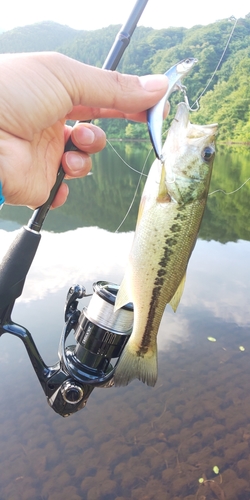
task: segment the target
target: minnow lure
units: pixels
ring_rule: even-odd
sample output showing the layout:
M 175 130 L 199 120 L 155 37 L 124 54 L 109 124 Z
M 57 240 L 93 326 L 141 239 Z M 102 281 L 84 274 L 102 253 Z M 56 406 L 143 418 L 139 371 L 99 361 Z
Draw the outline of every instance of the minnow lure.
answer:
M 198 61 L 196 58 L 188 58 L 179 62 L 175 65 L 170 68 L 165 74 L 168 78 L 169 82 L 169 86 L 167 91 L 163 98 L 154 106 L 147 110 L 147 121 L 148 129 L 152 145 L 154 149 L 157 158 L 163 161 L 162 150 L 162 135 L 163 115 L 165 103 L 173 91 L 180 90 L 184 92 L 186 104 L 189 106 L 186 95 L 186 87 L 182 86 L 181 79 L 186 76 L 193 67 Z

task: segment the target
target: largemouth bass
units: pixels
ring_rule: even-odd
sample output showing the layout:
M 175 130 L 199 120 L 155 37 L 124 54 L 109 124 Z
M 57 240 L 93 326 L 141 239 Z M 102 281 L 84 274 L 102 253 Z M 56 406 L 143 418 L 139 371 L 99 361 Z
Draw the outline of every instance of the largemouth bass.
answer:
M 150 170 L 141 199 L 136 229 L 125 275 L 116 298 L 115 310 L 130 302 L 134 304 L 134 319 L 133 330 L 119 361 L 115 372 L 114 379 L 116 385 L 126 385 L 133 379 L 137 378 L 151 386 L 155 385 L 157 378 L 157 344 L 156 339 L 160 323 L 166 304 L 170 303 L 173 309 L 177 309 L 184 287 L 187 265 L 196 241 L 204 211 L 208 193 L 215 150 L 214 141 L 218 124 L 206 125 L 195 125 L 190 123 L 188 107 L 185 103 L 180 103 L 168 133 L 163 149 L 163 161 L 155 160 Z

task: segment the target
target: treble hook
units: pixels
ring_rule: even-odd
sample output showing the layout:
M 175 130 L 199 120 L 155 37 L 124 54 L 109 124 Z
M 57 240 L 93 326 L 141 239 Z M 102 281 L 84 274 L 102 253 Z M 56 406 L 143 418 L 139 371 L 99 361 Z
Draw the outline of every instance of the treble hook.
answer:
M 193 106 L 196 105 L 195 109 L 190 106 L 187 94 L 187 87 L 183 85 L 180 85 L 180 91 L 183 93 L 184 97 L 184 101 L 188 108 L 190 112 L 198 111 L 199 109 L 199 104 L 198 100 L 195 101 L 193 105 Z

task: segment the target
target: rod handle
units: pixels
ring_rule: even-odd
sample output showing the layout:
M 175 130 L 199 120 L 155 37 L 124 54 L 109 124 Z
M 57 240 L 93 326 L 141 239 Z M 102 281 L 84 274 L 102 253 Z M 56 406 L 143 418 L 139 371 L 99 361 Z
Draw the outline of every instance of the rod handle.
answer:
M 21 295 L 27 274 L 31 265 L 39 244 L 41 238 L 41 234 L 31 231 L 28 227 L 23 227 L 18 234 L 8 250 L 0 265 L 0 312 L 15 300 L 15 299 Z

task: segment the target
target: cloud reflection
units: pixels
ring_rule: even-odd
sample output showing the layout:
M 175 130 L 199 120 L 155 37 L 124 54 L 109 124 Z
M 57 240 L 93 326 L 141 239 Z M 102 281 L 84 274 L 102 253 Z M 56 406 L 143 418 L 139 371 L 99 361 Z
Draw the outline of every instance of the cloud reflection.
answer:
M 166 309 L 161 324 L 158 340 L 159 349 L 164 350 L 168 347 L 171 341 L 182 342 L 189 339 L 192 335 L 192 323 L 191 318 L 202 315 L 215 318 L 228 323 L 234 323 L 240 326 L 246 326 L 250 324 L 250 312 L 249 308 L 250 296 L 250 274 L 249 267 L 250 243 L 245 241 L 223 244 L 213 241 L 198 240 L 189 265 L 186 284 L 182 299 L 176 315 L 172 311 L 169 305 Z M 85 285 L 89 294 L 92 290 L 92 283 L 97 280 L 106 280 L 120 283 L 123 275 L 134 233 L 111 233 L 97 227 L 88 227 L 62 233 L 51 233 L 43 231 L 40 245 L 34 260 L 25 285 L 23 295 L 18 299 L 19 303 L 27 303 L 39 300 L 45 300 L 48 295 L 64 289 L 66 294 L 68 287 L 74 283 Z M 12 233 L 2 230 L 0 232 L 1 241 L 0 258 L 2 258 L 17 232 Z
M 165 350 L 169 345 L 169 341 L 182 342 L 191 338 L 197 331 L 194 326 L 194 322 L 203 319 L 204 328 L 212 326 L 212 320 L 221 323 L 221 330 L 223 330 L 223 323 L 232 324 L 242 327 L 250 326 L 250 312 L 249 308 L 250 294 L 250 276 L 249 265 L 250 243 L 245 241 L 232 242 L 225 244 L 213 241 L 198 240 L 189 263 L 185 288 L 181 302 L 175 315 L 167 305 L 162 321 L 158 338 L 158 349 Z
M 17 300 L 20 302 L 28 302 L 44 298 L 49 293 L 56 292 L 63 288 L 67 289 L 72 283 L 87 284 L 91 286 L 94 281 L 99 280 L 107 280 L 117 282 L 121 281 L 126 261 L 132 241 L 133 233 L 123 233 L 117 234 L 95 227 L 88 227 L 86 228 L 79 228 L 75 230 L 62 233 L 55 233 L 43 231 L 41 241 L 27 278 L 22 296 Z M 10 233 L 4 230 L 0 230 L 1 245 L 0 252 L 0 260 L 4 256 L 8 248 L 18 232 L 18 231 Z

